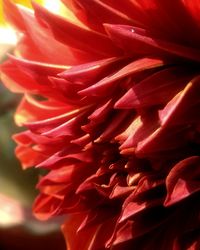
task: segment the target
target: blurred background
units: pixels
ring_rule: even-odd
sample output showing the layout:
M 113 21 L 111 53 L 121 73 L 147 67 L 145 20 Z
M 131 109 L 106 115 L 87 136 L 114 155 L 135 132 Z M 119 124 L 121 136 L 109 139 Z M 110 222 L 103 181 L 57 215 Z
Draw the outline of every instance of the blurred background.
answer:
M 37 221 L 32 215 L 31 208 L 34 199 L 37 194 L 35 187 L 39 173 L 37 169 L 29 169 L 25 171 L 22 170 L 20 164 L 14 154 L 15 145 L 10 136 L 20 131 L 19 130 L 14 123 L 13 116 L 21 96 L 10 93 L 2 84 L 0 79 L 0 250 L 31 250 L 37 248 L 37 250 L 43 249 L 54 250 L 65 250 L 65 245 L 64 240 L 60 230 L 61 219 L 59 218 L 52 221 L 44 222 Z M 5 22 L 3 15 L 3 7 L 2 0 L 0 0 L 0 60 L 1 64 L 6 59 L 7 53 L 12 51 L 17 41 L 15 32 Z M 60 8 L 59 0 L 39 0 L 38 2 L 42 3 L 49 9 L 59 12 Z M 15 0 L 14 2 L 22 4 L 26 6 L 31 7 L 29 0 Z

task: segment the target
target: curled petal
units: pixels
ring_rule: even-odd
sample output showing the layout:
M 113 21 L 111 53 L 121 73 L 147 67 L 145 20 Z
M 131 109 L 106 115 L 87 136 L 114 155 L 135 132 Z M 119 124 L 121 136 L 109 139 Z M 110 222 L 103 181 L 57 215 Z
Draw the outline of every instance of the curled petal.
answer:
M 182 161 L 175 165 L 170 172 L 166 180 L 167 192 L 167 196 L 165 202 L 165 206 L 170 206 L 190 196 L 194 193 L 200 190 L 200 182 L 199 180 L 200 172 L 199 168 L 200 164 L 200 157 L 196 156 L 193 156 Z

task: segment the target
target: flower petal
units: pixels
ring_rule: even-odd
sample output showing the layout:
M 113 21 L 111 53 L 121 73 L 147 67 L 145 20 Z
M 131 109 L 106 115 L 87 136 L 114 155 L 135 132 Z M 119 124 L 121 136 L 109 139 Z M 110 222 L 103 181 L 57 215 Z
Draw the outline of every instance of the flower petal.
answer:
M 164 62 L 162 60 L 150 58 L 143 58 L 132 62 L 127 65 L 121 69 L 117 72 L 107 77 L 85 89 L 79 92 L 82 95 L 90 95 L 97 96 L 101 95 L 110 89 L 112 89 L 116 84 L 116 82 L 130 75 L 132 75 L 146 70 L 155 68 L 163 66 Z
M 199 179 L 200 175 L 200 157 L 198 156 L 195 156 L 188 158 L 181 161 L 174 166 L 167 177 L 166 181 L 167 191 L 167 196 L 165 202 L 165 206 L 170 206 L 190 196 L 194 193 L 198 191 L 200 191 L 200 183 Z

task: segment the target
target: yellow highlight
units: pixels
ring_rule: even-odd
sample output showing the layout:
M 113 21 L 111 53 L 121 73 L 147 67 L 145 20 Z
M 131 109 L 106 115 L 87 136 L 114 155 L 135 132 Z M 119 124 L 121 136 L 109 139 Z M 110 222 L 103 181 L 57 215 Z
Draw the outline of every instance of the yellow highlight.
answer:
M 4 55 L 11 47 L 12 46 L 16 45 L 18 38 L 17 40 L 16 32 L 7 24 L 3 14 L 3 0 L 0 0 L 0 61 Z M 67 19 L 71 22 L 74 23 L 79 26 L 87 29 L 83 23 L 79 21 L 72 11 L 65 6 L 60 0 L 33 0 L 36 2 L 46 7 L 46 9 Z M 32 0 L 7 0 L 12 2 L 27 7 L 31 9 L 32 8 L 31 1 Z
M 3 0 L 0 0 L 0 23 L 1 27 L 2 25 L 4 26 L 6 24 L 3 13 Z M 23 5 L 27 7 L 31 8 L 31 1 L 29 0 L 12 0 L 12 2 Z M 42 4 L 44 4 L 45 0 L 35 0 L 35 2 Z M 55 2 L 56 2 L 58 1 L 52 0 L 50 1 Z
M 47 9 L 52 12 L 56 14 L 58 14 L 63 17 L 69 20 L 69 21 L 74 23 L 82 27 L 84 27 L 86 28 L 77 18 L 72 11 L 68 8 L 59 0 L 44 0 L 43 3 L 43 4 L 46 8 Z
M 45 3 L 44 4 L 46 8 L 52 12 L 56 13 L 60 13 L 61 9 L 61 5 L 60 1 L 45 0 Z
M 50 11 L 66 18 L 72 22 L 77 24 L 77 25 L 85 27 L 76 17 L 71 10 L 66 7 L 61 1 L 62 0 L 34 0 L 35 2 L 40 4 L 44 6 Z M 0 26 L 6 26 L 7 28 L 6 22 L 4 18 L 3 11 L 3 0 L 0 0 Z M 31 1 L 32 0 L 11 0 L 13 2 L 17 4 L 20 4 L 29 8 L 32 8 Z
M 13 199 L 0 194 L 0 226 L 12 226 L 17 224 L 21 224 L 24 220 L 24 214 L 23 209 L 19 202 Z

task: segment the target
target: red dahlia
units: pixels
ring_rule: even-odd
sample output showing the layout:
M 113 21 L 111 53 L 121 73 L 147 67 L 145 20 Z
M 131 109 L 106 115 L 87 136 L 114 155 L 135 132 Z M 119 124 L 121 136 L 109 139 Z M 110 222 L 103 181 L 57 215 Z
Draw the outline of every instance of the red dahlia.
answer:
M 33 3 L 34 13 L 5 0 L 4 5 L 7 20 L 20 31 L 21 37 L 14 54 L 1 68 L 1 74 L 4 84 L 12 91 L 24 94 L 16 114 L 16 124 L 25 126 L 27 130 L 14 136 L 17 143 L 16 154 L 25 168 L 34 166 L 48 170 L 48 174 L 42 177 L 37 186 L 41 193 L 34 203 L 34 214 L 41 219 L 47 219 L 53 216 L 70 215 L 62 227 L 69 249 L 74 250 L 100 250 L 104 249 L 121 250 L 200 250 L 200 25 L 200 0 L 176 0 L 172 1 L 165 0 L 62 0 L 63 4 L 75 14 L 76 18 L 71 19 L 51 13 L 43 7 Z

